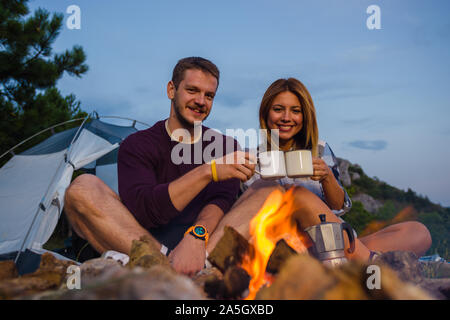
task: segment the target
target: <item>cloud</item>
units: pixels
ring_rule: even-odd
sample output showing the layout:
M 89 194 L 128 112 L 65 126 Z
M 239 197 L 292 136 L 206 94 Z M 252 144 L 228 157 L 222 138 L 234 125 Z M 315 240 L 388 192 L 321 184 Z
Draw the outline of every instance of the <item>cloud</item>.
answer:
M 349 142 L 348 145 L 355 148 L 367 150 L 372 150 L 379 151 L 387 148 L 387 141 L 383 140 L 354 140 L 356 141 Z

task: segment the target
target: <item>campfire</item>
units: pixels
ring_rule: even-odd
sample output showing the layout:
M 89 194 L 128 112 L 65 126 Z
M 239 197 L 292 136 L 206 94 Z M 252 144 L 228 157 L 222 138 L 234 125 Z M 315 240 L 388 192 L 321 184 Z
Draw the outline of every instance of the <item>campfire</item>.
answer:
M 241 268 L 247 272 L 240 272 L 241 277 L 232 277 L 234 281 L 245 282 L 245 275 L 249 276 L 248 294 L 244 299 L 253 300 L 260 288 L 270 285 L 281 264 L 293 254 L 306 252 L 310 244 L 307 235 L 299 231 L 293 214 L 296 210 L 293 193 L 294 187 L 284 193 L 278 190 L 273 191 L 268 197 L 261 208 L 250 223 L 250 233 L 251 237 L 248 242 L 232 228 L 226 227 L 224 236 L 210 256 L 209 260 L 225 274 L 230 271 L 236 273 L 236 267 Z M 226 286 L 232 287 L 236 285 L 243 286 L 233 283 L 227 283 Z

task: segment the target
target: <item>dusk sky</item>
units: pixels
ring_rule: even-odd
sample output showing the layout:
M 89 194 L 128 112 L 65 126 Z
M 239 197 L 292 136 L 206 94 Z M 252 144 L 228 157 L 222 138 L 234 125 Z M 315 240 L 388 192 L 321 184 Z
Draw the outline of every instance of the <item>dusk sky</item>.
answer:
M 320 138 L 328 142 L 337 156 L 361 165 L 365 172 L 403 190 L 410 188 L 434 202 L 450 207 L 450 58 L 450 24 L 448 20 L 450 1 L 381 0 L 211 1 L 175 1 L 37 0 L 29 2 L 31 11 L 39 7 L 65 14 L 64 27 L 54 46 L 54 52 L 61 52 L 77 44 L 82 46 L 87 55 L 88 73 L 80 79 L 65 75 L 57 85 L 64 94 L 75 94 L 83 110 L 89 112 L 96 110 L 99 114 L 129 117 L 151 124 L 169 116 L 170 103 L 166 95 L 166 86 L 174 66 L 179 59 L 188 56 L 201 56 L 212 60 L 221 70 L 220 84 L 211 114 L 204 124 L 225 133 L 226 128 L 258 129 L 258 109 L 263 93 L 274 80 L 283 77 L 295 77 L 302 81 L 311 93 L 317 111 Z M 66 23 L 71 14 L 65 12 L 70 5 L 77 5 L 81 11 L 80 29 L 69 29 Z M 373 4 L 380 8 L 380 29 L 368 29 L 366 22 L 373 15 L 365 11 Z

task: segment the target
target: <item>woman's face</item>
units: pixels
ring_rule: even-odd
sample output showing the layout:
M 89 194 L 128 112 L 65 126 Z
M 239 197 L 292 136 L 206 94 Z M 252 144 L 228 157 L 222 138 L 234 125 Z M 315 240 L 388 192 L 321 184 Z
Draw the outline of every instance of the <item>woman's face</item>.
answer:
M 278 94 L 273 101 L 268 114 L 267 121 L 267 125 L 269 129 L 278 129 L 279 131 L 280 146 L 284 145 L 290 141 L 303 127 L 303 116 L 301 104 L 296 95 L 289 91 L 285 91 Z

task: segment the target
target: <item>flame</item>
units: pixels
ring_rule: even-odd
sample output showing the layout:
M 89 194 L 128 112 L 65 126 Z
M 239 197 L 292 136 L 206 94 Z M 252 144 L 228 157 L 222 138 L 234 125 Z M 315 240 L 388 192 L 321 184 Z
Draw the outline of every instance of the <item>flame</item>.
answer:
M 253 299 L 261 286 L 271 283 L 271 277 L 265 272 L 268 261 L 277 241 L 283 239 L 294 249 L 298 252 L 303 252 L 307 250 L 304 244 L 305 238 L 298 232 L 295 219 L 293 219 L 292 214 L 295 210 L 295 203 L 293 194 L 294 188 L 292 188 L 283 194 L 280 190 L 273 191 L 266 199 L 262 207 L 250 222 L 250 241 L 253 245 L 254 249 L 254 253 L 252 257 L 246 257 L 243 262 L 242 266 L 248 273 L 251 277 L 249 288 L 249 294 L 246 299 L 248 300 Z

